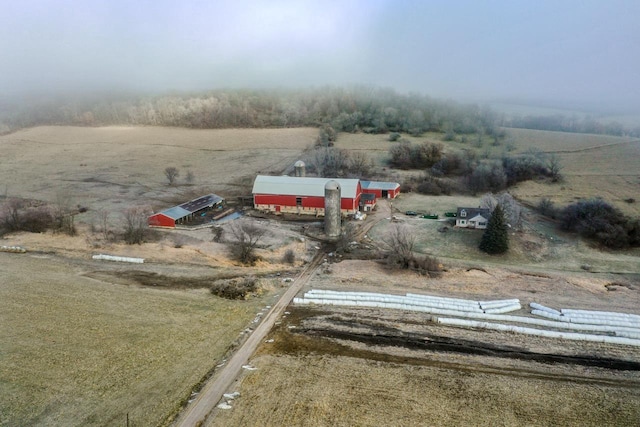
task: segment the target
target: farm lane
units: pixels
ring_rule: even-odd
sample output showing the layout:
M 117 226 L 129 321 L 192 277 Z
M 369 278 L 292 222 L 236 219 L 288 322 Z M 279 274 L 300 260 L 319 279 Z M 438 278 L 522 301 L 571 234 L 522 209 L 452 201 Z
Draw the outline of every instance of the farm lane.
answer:
M 309 280 L 320 264 L 325 255 L 324 251 L 319 251 L 308 265 L 299 275 L 265 316 L 263 320 L 249 337 L 228 361 L 221 371 L 205 385 L 194 402 L 186 408 L 172 425 L 182 427 L 191 427 L 208 418 L 215 407 L 240 373 L 243 365 L 247 364 L 248 360 L 272 328 L 276 320 L 280 318 L 286 308 L 295 296 Z

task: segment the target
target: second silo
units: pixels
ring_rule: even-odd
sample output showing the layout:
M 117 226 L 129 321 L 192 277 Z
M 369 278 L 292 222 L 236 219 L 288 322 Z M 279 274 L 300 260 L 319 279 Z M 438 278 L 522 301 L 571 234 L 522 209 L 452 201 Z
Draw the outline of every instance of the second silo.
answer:
M 326 183 L 325 188 L 325 234 L 330 238 L 335 238 L 340 236 L 341 232 L 341 189 L 339 183 L 333 180 Z
M 295 175 L 297 177 L 305 177 L 306 173 L 305 168 L 305 163 L 301 160 L 297 160 L 294 165 Z

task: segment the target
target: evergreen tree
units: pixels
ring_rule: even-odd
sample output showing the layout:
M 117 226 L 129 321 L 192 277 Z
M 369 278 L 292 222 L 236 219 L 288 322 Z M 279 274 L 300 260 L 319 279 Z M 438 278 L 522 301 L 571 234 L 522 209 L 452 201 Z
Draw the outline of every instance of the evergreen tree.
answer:
M 508 249 L 508 229 L 503 210 L 501 205 L 497 205 L 493 212 L 480 242 L 479 249 L 490 254 L 500 254 L 506 252 Z

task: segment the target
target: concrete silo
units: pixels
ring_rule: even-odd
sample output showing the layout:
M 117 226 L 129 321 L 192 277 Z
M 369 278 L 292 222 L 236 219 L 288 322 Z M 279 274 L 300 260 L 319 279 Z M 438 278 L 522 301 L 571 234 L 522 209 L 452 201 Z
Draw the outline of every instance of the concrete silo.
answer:
M 297 177 L 305 177 L 306 173 L 305 167 L 305 163 L 301 160 L 297 160 L 294 165 L 295 175 Z
M 333 180 L 330 181 L 325 184 L 325 234 L 330 238 L 336 238 L 340 236 L 341 232 L 341 189 L 339 183 Z

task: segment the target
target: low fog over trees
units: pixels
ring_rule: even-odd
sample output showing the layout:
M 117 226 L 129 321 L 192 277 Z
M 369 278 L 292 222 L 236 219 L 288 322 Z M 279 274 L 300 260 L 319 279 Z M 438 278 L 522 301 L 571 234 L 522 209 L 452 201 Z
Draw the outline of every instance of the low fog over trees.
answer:
M 194 128 L 239 128 L 288 127 L 331 125 L 336 131 L 377 133 L 400 132 L 417 135 L 427 131 L 442 131 L 448 130 L 458 133 L 474 133 L 480 129 L 488 135 L 497 132 L 495 115 L 491 110 L 473 105 L 464 105 L 449 101 L 436 100 L 419 94 L 401 95 L 390 89 L 358 87 L 349 89 L 329 88 L 301 90 L 217 90 L 206 93 L 148 97 L 100 99 L 77 101 L 49 101 L 32 104 L 27 108 L 4 109 L 2 120 L 6 130 L 41 125 L 77 125 L 88 126 L 111 125 L 138 125 L 171 126 Z

